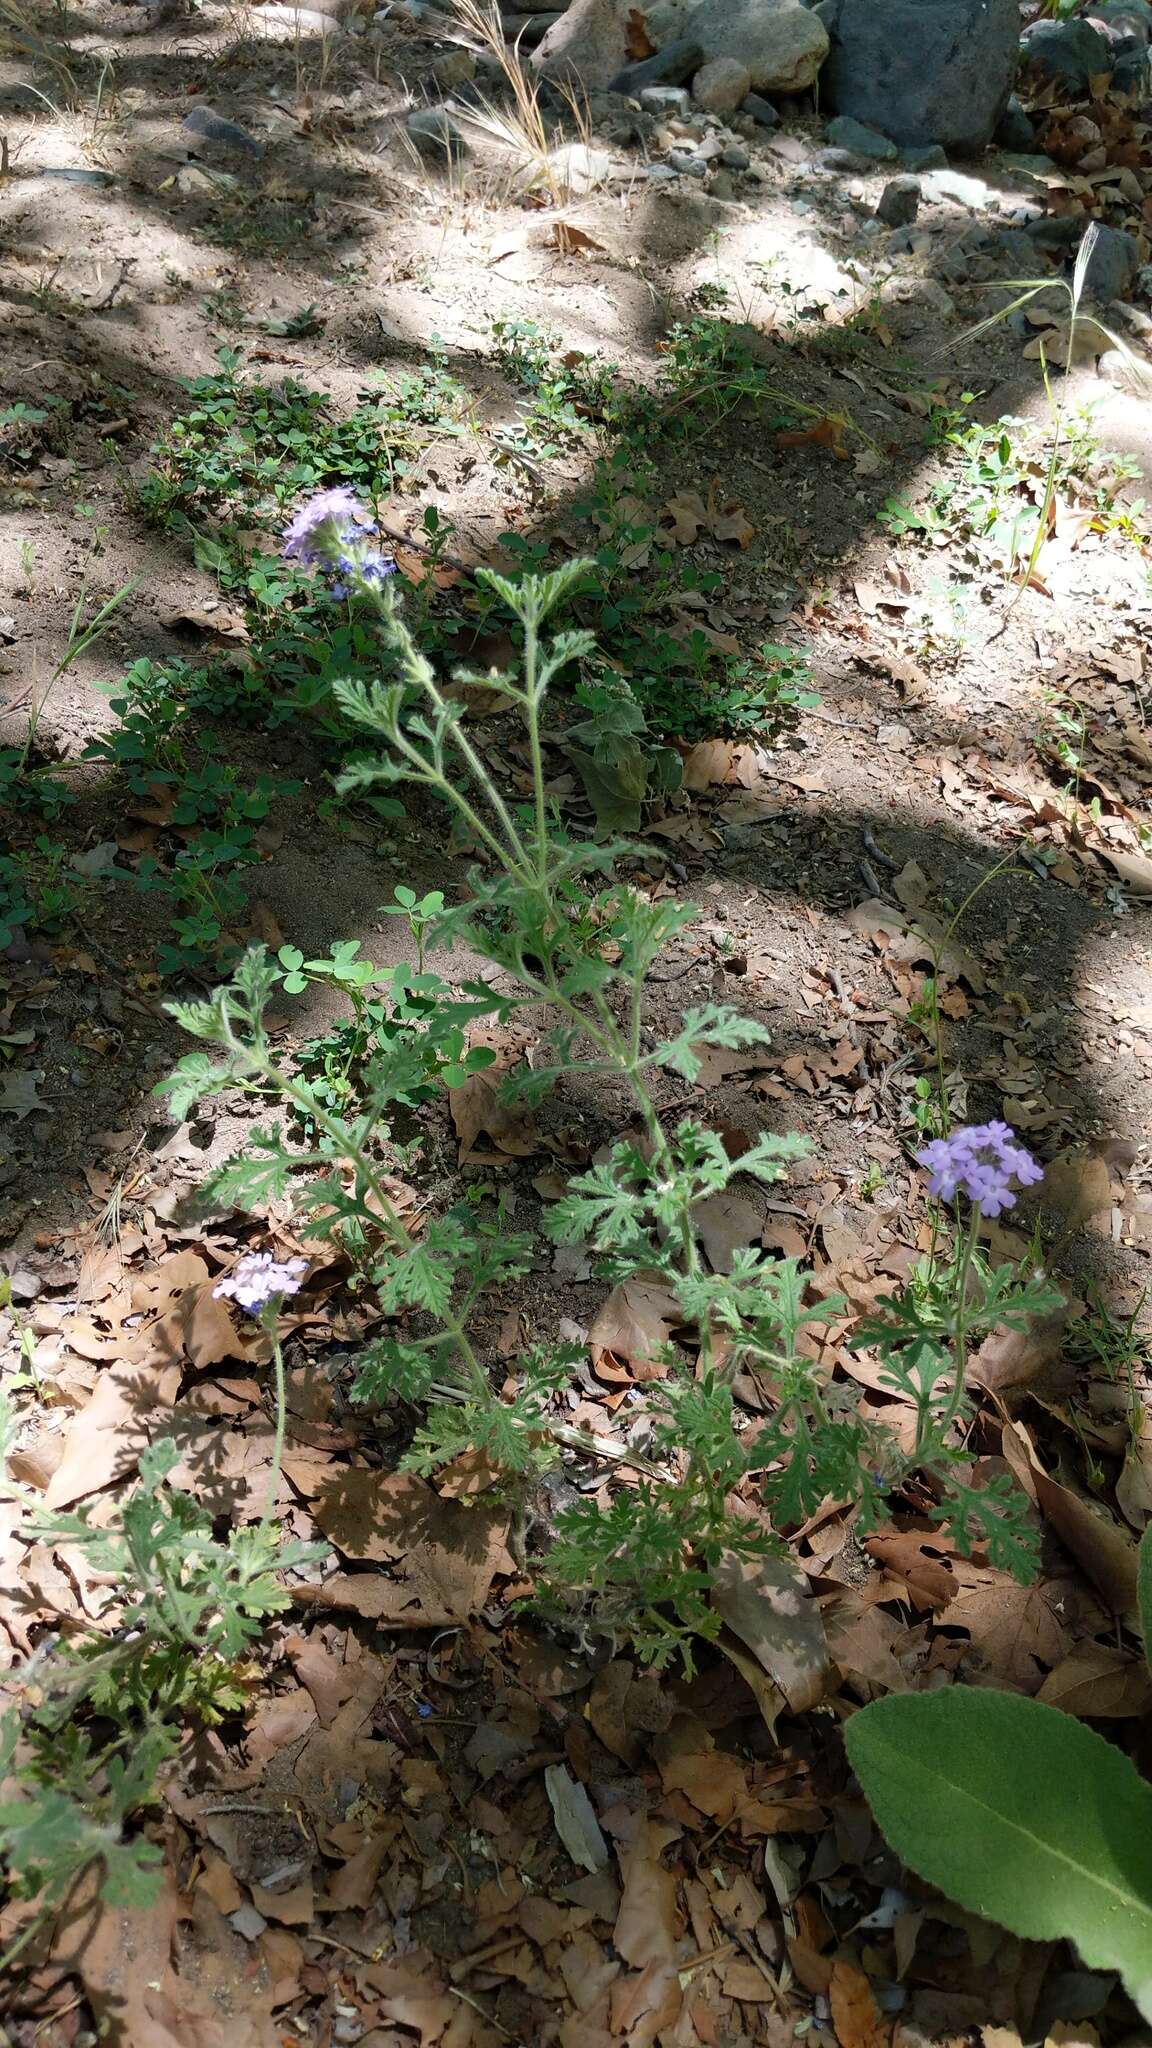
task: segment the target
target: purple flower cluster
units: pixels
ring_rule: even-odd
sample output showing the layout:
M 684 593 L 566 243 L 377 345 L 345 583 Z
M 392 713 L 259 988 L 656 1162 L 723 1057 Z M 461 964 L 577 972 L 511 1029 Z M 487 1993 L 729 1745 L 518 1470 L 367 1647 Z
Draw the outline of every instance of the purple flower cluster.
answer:
M 309 1262 L 304 1258 L 298 1257 L 279 1262 L 270 1253 L 254 1252 L 241 1255 L 229 1277 L 217 1283 L 213 1290 L 214 1298 L 230 1298 L 254 1316 L 274 1300 L 298 1292 Z
M 945 1138 L 933 1141 L 916 1155 L 919 1163 L 929 1169 L 929 1190 L 933 1195 L 951 1201 L 959 1189 L 966 1193 L 984 1217 L 994 1218 L 1017 1202 L 1013 1181 L 1024 1188 L 1043 1179 L 1043 1170 L 1027 1150 L 1017 1143 L 1012 1128 L 1000 1120 L 983 1125 L 960 1127 Z
M 395 571 L 395 561 L 381 550 L 372 537 L 375 524 L 368 509 L 346 488 L 334 488 L 317 494 L 298 510 L 286 530 L 281 555 L 306 567 L 316 567 L 332 578 L 332 595 L 345 598 L 357 587 L 380 587 Z

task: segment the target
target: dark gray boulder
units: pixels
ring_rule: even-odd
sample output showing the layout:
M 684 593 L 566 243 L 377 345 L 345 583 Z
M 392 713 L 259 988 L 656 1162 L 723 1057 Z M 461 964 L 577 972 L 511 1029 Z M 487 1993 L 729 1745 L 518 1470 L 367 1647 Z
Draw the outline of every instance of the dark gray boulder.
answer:
M 1007 103 L 1019 58 L 1019 15 L 1017 0 L 840 0 L 831 32 L 832 48 L 820 78 L 823 103 L 876 128 L 903 146 L 936 143 L 963 155 L 986 148 Z
M 1084 18 L 1063 21 L 1039 20 L 1026 29 L 1021 39 L 1021 49 L 1027 65 L 1043 78 L 1061 85 L 1084 88 L 1093 76 L 1110 73 L 1113 67 L 1114 55 L 1110 41 L 1104 32 Z

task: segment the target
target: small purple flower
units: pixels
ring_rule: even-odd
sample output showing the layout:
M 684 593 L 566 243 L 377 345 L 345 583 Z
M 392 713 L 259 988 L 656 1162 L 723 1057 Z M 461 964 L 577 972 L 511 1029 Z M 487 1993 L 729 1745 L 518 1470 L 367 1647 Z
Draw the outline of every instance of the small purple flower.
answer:
M 370 511 L 348 489 L 334 488 L 315 495 L 295 515 L 285 533 L 281 554 L 305 567 L 317 567 L 334 579 L 331 586 L 334 597 L 346 597 L 359 587 L 379 587 L 395 570 L 395 562 L 381 550 L 372 537 L 375 525 Z
M 959 1189 L 966 1193 L 984 1217 L 994 1218 L 1017 1202 L 1013 1181 L 1024 1187 L 1041 1181 L 1044 1172 L 1027 1150 L 1017 1143 L 1012 1128 L 1000 1120 L 985 1125 L 960 1127 L 947 1138 L 934 1140 L 916 1155 L 918 1162 L 929 1169 L 929 1190 L 933 1195 L 951 1201 Z
M 344 488 L 335 488 L 316 494 L 297 511 L 285 532 L 282 554 L 307 566 L 329 561 L 342 543 L 349 546 L 364 533 L 372 530 L 373 523 L 370 513 L 351 491 Z
M 298 1292 L 309 1262 L 301 1256 L 280 1262 L 267 1252 L 250 1252 L 241 1256 L 229 1277 L 217 1283 L 213 1290 L 214 1298 L 230 1298 L 251 1314 L 257 1314 L 273 1300 Z

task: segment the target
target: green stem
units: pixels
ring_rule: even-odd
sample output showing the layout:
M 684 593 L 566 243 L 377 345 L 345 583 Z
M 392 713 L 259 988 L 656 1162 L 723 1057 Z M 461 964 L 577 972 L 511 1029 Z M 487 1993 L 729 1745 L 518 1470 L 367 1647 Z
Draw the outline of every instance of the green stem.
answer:
M 967 1305 L 967 1284 L 978 1237 L 981 1215 L 978 1205 L 973 1202 L 969 1226 L 963 1238 L 955 1279 L 956 1303 L 954 1330 L 954 1370 L 953 1385 L 940 1422 L 941 1434 L 946 1434 L 961 1411 L 966 1391 L 968 1310 Z
M 276 1297 L 264 1310 L 261 1320 L 272 1341 L 274 1385 L 275 1419 L 273 1450 L 266 1505 L 260 1526 L 262 1534 L 269 1535 L 275 1523 L 286 1431 L 287 1408 L 285 1367 L 282 1348 L 277 1330 L 278 1315 L 282 1304 L 282 1297 Z

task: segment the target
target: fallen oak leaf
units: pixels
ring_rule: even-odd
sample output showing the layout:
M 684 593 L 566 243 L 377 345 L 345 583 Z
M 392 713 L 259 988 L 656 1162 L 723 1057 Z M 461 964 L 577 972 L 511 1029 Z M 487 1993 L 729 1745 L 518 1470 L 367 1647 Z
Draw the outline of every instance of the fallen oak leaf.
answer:
M 867 1976 L 856 1962 L 847 1958 L 838 1958 L 832 1965 L 829 1999 L 836 2036 L 841 2048 L 888 2048 L 892 2041 L 895 2022 L 881 2013 Z
M 692 491 L 680 491 L 668 500 L 662 509 L 660 531 L 663 536 L 683 546 L 692 545 L 698 538 L 701 528 L 707 525 L 709 517 L 708 508 L 700 494 Z
M 756 528 L 748 519 L 743 506 L 736 500 L 730 499 L 721 504 L 717 501 L 718 483 L 714 481 L 709 491 L 707 510 L 707 520 L 710 532 L 717 541 L 736 544 L 741 550 L 746 549 L 756 533 Z
M 553 223 L 549 235 L 549 244 L 566 254 L 590 255 L 604 252 L 605 246 L 585 231 L 572 223 L 560 220 Z
M 779 450 L 819 447 L 827 447 L 838 460 L 849 460 L 848 450 L 843 446 L 843 438 L 847 428 L 847 421 L 841 416 L 823 414 L 808 428 L 778 431 L 774 436 L 774 445 Z

